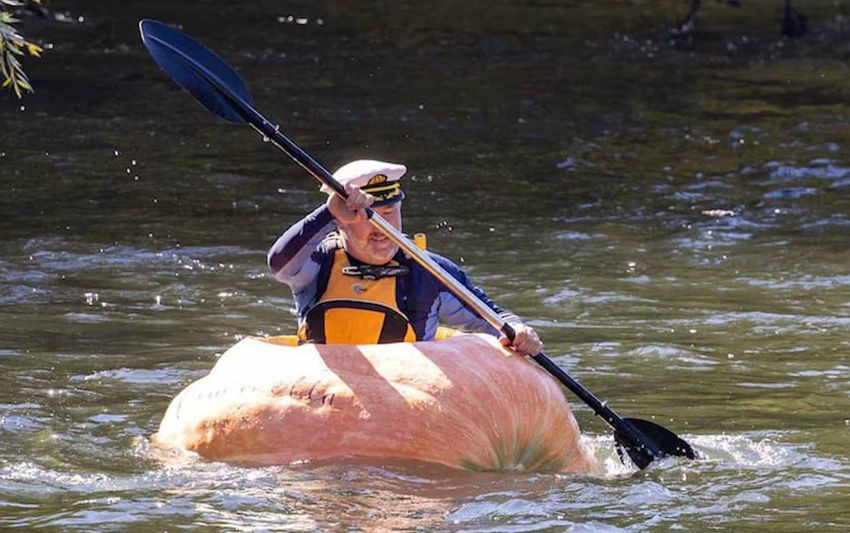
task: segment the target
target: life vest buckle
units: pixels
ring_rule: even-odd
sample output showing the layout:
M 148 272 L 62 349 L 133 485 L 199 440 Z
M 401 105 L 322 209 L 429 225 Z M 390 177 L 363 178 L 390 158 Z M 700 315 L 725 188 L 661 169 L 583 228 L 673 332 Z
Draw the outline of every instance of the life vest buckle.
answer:
M 395 277 L 409 274 L 409 268 L 405 266 L 386 266 L 364 265 L 358 265 L 356 266 L 347 266 L 342 268 L 342 274 L 349 276 L 355 276 L 365 280 L 376 280 L 387 277 Z

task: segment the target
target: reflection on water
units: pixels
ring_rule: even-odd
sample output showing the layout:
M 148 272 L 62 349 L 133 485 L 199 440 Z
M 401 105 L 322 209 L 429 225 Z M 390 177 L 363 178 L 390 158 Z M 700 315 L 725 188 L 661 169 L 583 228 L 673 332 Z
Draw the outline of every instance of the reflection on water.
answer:
M 845 529 L 850 523 L 848 286 L 848 75 L 844 60 L 847 15 L 832 2 L 807 2 L 812 34 L 802 41 L 778 41 L 775 21 L 750 10 L 706 3 L 699 32 L 692 41 L 670 42 L 654 30 L 677 19 L 657 3 L 473 3 L 334 5 L 205 2 L 108 3 L 77 0 L 62 5 L 85 24 L 32 25 L 56 44 L 45 58 L 27 65 L 38 92 L 22 103 L 0 94 L 4 133 L 0 157 L 0 526 L 82 529 L 117 527 L 319 530 L 633 530 L 682 528 Z M 462 263 L 489 294 L 536 326 L 556 360 L 623 415 L 653 419 L 678 432 L 707 457 L 701 462 L 666 461 L 638 473 L 618 463 L 608 429 L 577 401 L 575 413 L 606 472 L 586 477 L 525 473 L 475 474 L 419 464 L 304 464 L 248 469 L 201 461 L 190 456 L 154 457 L 146 443 L 174 394 L 212 368 L 216 357 L 244 335 L 289 333 L 295 328 L 288 291 L 265 275 L 265 250 L 283 228 L 322 200 L 315 183 L 250 132 L 218 123 L 166 80 L 139 45 L 135 25 L 143 15 L 179 23 L 234 63 L 251 88 L 258 107 L 331 169 L 355 157 L 375 157 L 407 163 L 406 229 L 428 232 L 430 247 Z

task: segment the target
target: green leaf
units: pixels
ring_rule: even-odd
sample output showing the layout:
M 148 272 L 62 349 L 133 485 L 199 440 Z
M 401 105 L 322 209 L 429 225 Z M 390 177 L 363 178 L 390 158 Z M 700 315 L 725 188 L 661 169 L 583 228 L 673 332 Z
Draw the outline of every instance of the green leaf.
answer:
M 32 57 L 40 57 L 43 50 L 40 46 L 27 40 L 24 36 L 17 32 L 13 25 L 19 21 L 13 15 L 14 10 L 9 12 L 8 8 L 20 9 L 25 3 L 20 0 L 0 0 L 0 73 L 2 73 L 0 89 L 11 87 L 18 98 L 22 98 L 24 92 L 33 92 L 33 88 L 17 56 L 23 56 L 28 53 Z

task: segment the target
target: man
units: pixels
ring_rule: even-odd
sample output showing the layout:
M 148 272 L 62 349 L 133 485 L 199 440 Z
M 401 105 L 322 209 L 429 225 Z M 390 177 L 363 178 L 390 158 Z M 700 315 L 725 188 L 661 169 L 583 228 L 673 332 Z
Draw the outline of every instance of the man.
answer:
M 295 299 L 299 325 L 298 336 L 304 342 L 343 344 L 368 344 L 409 341 L 433 340 L 439 322 L 464 331 L 489 333 L 497 336 L 501 334 L 454 296 L 439 281 L 399 250 L 398 246 L 369 222 L 364 211 L 368 206 L 401 232 L 401 203 L 405 196 L 399 181 L 406 171 L 404 165 L 368 160 L 358 160 L 345 165 L 333 174 L 345 189 L 349 199 L 344 200 L 325 186 L 321 189 L 329 195 L 327 202 L 288 229 L 274 244 L 268 254 L 268 264 L 275 278 L 291 287 Z M 500 308 L 468 280 L 466 274 L 450 260 L 428 252 L 443 269 L 462 283 L 513 327 L 516 333 L 513 344 L 501 335 L 501 342 L 520 353 L 534 355 L 542 351 L 542 345 L 535 331 L 511 313 Z

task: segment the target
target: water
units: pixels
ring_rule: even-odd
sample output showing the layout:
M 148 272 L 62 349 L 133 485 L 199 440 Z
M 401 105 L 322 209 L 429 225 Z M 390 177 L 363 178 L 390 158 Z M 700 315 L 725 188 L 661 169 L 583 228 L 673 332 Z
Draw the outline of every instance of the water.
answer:
M 672 44 L 660 30 L 685 8 L 648 2 L 433 4 L 375 2 L 363 5 L 194 2 L 104 4 L 79 0 L 61 4 L 72 23 L 29 23 L 29 30 L 56 45 L 43 59 L 26 63 L 38 92 L 21 103 L 5 92 L 1 97 L 3 138 L 0 150 L 0 447 L 0 526 L 95 530 L 191 528 L 313 530 L 614 531 L 625 529 L 845 530 L 850 524 L 848 305 L 850 178 L 846 7 L 828 2 L 806 3 L 812 33 L 800 42 L 779 41 L 776 6 L 749 2 L 739 9 L 707 4 L 695 39 Z M 288 291 L 265 275 L 264 252 L 281 230 L 322 200 L 315 183 L 247 128 L 228 127 L 197 106 L 160 73 L 137 41 L 135 24 L 144 16 L 179 23 L 238 67 L 262 112 L 331 169 L 360 156 L 407 163 L 406 229 L 428 232 L 430 247 L 461 262 L 494 299 L 525 317 L 539 330 L 551 356 L 621 414 L 654 419 L 685 437 L 707 458 L 699 462 L 665 461 L 639 473 L 618 464 L 609 431 L 578 401 L 573 408 L 605 471 L 590 477 L 527 473 L 474 474 L 409 463 L 304 464 L 248 469 L 178 457 L 162 461 L 146 443 L 174 394 L 209 370 L 218 355 L 243 335 L 290 332 L 295 328 Z

